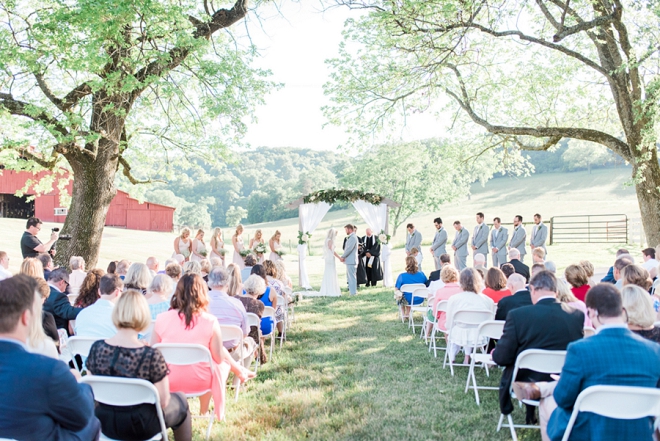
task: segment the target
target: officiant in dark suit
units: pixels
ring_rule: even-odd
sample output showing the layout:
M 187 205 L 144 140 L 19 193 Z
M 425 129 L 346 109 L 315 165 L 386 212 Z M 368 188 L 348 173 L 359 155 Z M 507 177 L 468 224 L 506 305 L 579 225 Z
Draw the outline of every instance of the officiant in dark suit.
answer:
M 366 286 L 376 286 L 377 282 L 383 280 L 383 273 L 380 261 L 381 246 L 378 240 L 370 228 L 367 228 L 366 235 L 362 238 L 363 250 L 361 257 L 364 262 L 367 282 L 366 281 Z

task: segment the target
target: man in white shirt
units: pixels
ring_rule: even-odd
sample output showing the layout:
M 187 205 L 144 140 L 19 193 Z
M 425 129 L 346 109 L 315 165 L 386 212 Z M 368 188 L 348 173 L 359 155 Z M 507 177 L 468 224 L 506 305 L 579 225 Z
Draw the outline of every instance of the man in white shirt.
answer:
M 116 334 L 117 330 L 112 321 L 112 314 L 116 303 L 122 293 L 123 283 L 119 276 L 115 274 L 107 274 L 101 278 L 99 289 L 100 298 L 93 304 L 83 309 L 78 315 L 76 319 L 75 332 L 77 336 L 105 339 L 110 338 Z
M 85 263 L 84 259 L 80 256 L 72 256 L 70 259 L 70 267 L 72 271 L 69 275 L 69 290 L 71 294 L 78 294 L 81 286 L 87 274 L 84 269 Z
M 159 262 L 157 258 L 152 256 L 147 258 L 146 265 L 150 271 L 152 278 L 157 274 L 158 274 L 159 268 Z
M 0 251 L 0 280 L 3 280 L 7 278 L 12 277 L 12 273 L 8 271 L 9 263 L 9 257 L 7 253 L 3 251 Z
M 655 248 L 647 248 L 642 250 L 644 262 L 642 265 L 650 274 L 651 278 L 657 277 L 658 266 L 659 262 L 655 259 Z
M 244 346 L 242 352 L 242 360 L 239 360 L 241 351 L 239 345 L 240 341 L 237 339 L 231 339 L 223 338 L 223 344 L 228 351 L 236 361 L 241 362 L 246 368 L 251 365 L 255 351 L 257 347 L 256 342 L 248 335 L 250 328 L 247 323 L 247 317 L 245 307 L 241 301 L 228 295 L 226 289 L 229 279 L 229 273 L 223 267 L 217 267 L 212 269 L 208 276 L 209 296 L 209 305 L 208 309 L 209 313 L 216 317 L 220 325 L 235 325 L 242 329 L 244 340 Z

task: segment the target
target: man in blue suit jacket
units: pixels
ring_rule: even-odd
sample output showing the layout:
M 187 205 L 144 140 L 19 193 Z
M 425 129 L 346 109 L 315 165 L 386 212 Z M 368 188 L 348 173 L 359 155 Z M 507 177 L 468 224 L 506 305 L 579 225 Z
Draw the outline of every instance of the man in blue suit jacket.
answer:
M 35 280 L 23 275 L 18 275 L 0 282 L 0 386 L 0 437 L 25 441 L 55 440 L 60 441 L 84 441 L 99 440 L 100 424 L 94 413 L 94 401 L 91 389 L 87 384 L 79 384 L 64 362 L 29 352 L 24 348 L 32 319 L 42 320 L 33 316 L 34 305 L 42 299 L 35 295 L 37 286 Z
M 589 316 L 597 330 L 596 335 L 573 343 L 569 345 L 566 360 L 559 380 L 554 390 L 554 399 L 558 407 L 553 411 L 548 424 L 548 436 L 553 440 L 561 440 L 578 395 L 586 388 L 596 385 L 612 385 L 656 388 L 660 386 L 660 345 L 640 337 L 628 330 L 623 312 L 621 296 L 617 289 L 611 284 L 603 283 L 591 288 L 586 298 L 586 304 Z M 590 413 L 580 413 L 571 433 L 570 440 L 595 440 L 604 441 L 635 440 L 652 440 L 653 422 L 649 417 L 635 420 L 621 420 L 606 418 Z

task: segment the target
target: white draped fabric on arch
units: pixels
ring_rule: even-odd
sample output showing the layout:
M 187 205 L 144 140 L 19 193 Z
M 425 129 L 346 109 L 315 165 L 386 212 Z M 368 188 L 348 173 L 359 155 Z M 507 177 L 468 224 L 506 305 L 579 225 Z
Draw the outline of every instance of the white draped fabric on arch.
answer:
M 361 199 L 355 200 L 352 204 L 376 236 L 382 231 L 388 233 L 388 208 L 400 206 L 396 202 L 383 198 L 379 204 L 373 204 Z M 299 230 L 304 233 L 313 234 L 323 218 L 333 205 L 324 201 L 305 203 L 302 198 L 292 203 L 289 208 L 299 208 Z M 312 289 L 306 269 L 307 243 L 298 245 L 299 267 L 299 285 L 308 291 Z M 390 261 L 391 249 L 389 244 L 381 244 L 381 260 L 383 267 L 383 283 L 385 287 L 393 287 L 393 281 Z M 307 291 L 304 295 L 314 295 L 314 292 Z

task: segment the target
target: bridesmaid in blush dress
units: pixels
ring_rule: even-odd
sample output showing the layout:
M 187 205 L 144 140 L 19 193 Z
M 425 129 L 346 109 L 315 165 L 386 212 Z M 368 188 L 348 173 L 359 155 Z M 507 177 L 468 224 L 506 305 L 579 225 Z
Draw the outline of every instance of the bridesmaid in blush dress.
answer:
M 221 259 L 223 268 L 225 265 L 225 261 L 224 242 L 222 238 L 222 230 L 217 226 L 213 231 L 211 240 L 210 241 L 211 251 L 210 258 L 217 258 Z
M 173 257 L 177 254 L 181 254 L 185 257 L 185 261 L 189 261 L 191 253 L 192 242 L 190 238 L 191 231 L 188 227 L 184 227 L 181 231 L 180 237 L 175 238 L 174 243 L 174 250 Z
M 235 234 L 232 237 L 232 243 L 234 250 L 233 263 L 237 265 L 241 270 L 245 268 L 244 257 L 239 253 L 244 250 L 244 246 L 243 242 L 242 235 L 244 228 L 240 223 L 236 228 Z
M 263 264 L 264 260 L 264 253 L 256 253 L 255 247 L 260 244 L 264 244 L 265 246 L 265 242 L 263 239 L 262 229 L 257 229 L 255 232 L 255 236 L 250 240 L 249 249 L 254 251 L 256 255 L 259 264 Z
M 192 243 L 192 253 L 191 260 L 199 262 L 207 258 L 207 251 L 206 246 L 204 240 L 204 231 L 201 229 L 199 229 Z
M 281 233 L 278 229 L 276 231 L 269 241 L 269 246 L 271 250 L 270 254 L 269 259 L 274 262 L 283 259 L 278 253 L 281 249 Z

